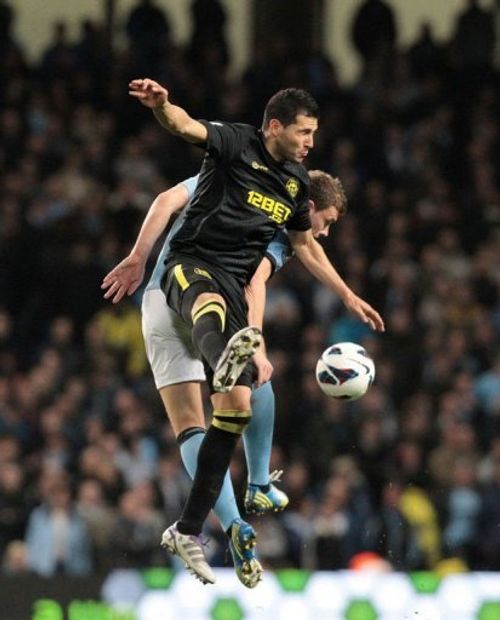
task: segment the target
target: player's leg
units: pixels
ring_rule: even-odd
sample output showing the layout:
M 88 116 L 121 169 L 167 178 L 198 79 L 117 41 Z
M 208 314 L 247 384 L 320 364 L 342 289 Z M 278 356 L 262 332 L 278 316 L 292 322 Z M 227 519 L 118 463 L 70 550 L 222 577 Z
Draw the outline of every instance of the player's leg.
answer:
M 237 442 L 249 420 L 251 416 L 250 405 L 250 388 L 243 386 L 236 386 L 229 394 L 212 394 L 212 403 L 214 407 L 212 422 L 208 429 L 199 451 L 198 458 L 198 468 L 191 492 L 178 525 L 181 532 L 188 534 L 199 534 L 208 513 L 216 501 Z
M 252 419 L 243 434 L 243 438 L 248 470 L 248 480 L 254 484 L 264 485 L 269 483 L 269 464 L 272 446 L 275 411 L 275 398 L 271 383 L 267 382 L 260 387 L 252 390 L 251 401 Z
M 178 533 L 187 536 L 197 536 L 220 490 L 224 475 L 229 465 L 231 456 L 238 439 L 250 418 L 250 388 L 245 386 L 237 386 L 228 394 L 213 394 L 212 399 L 214 407 L 213 420 L 199 449 L 197 474 L 180 520 L 168 529 L 172 538 Z M 239 519 L 232 523 L 228 533 L 230 540 L 230 548 L 235 568 L 240 579 L 247 587 L 254 587 L 261 579 L 262 569 L 256 557 L 254 548 L 256 539 L 255 530 L 247 523 Z
M 205 436 L 205 429 L 200 426 L 195 426 L 203 409 L 199 384 L 191 383 L 186 383 L 161 388 L 160 393 L 166 409 L 173 424 L 180 449 L 183 462 L 191 478 L 195 480 L 198 463 L 199 451 Z M 221 490 L 213 509 L 227 535 L 236 573 L 243 585 L 250 588 L 255 587 L 261 579 L 262 569 L 255 557 L 254 549 L 255 543 L 255 533 L 252 527 L 241 518 L 234 494 L 229 472 L 226 470 Z M 171 529 L 165 532 L 164 544 L 169 548 L 168 541 L 175 542 L 175 538 L 179 539 Z M 197 551 L 200 547 L 190 546 L 190 553 Z M 199 572 L 199 567 L 192 567 L 197 575 Z M 207 573 L 205 567 L 201 577 L 206 577 Z M 188 535 L 188 542 L 193 541 Z M 179 402 L 184 404 L 179 408 Z
M 212 422 L 201 445 L 198 458 L 198 468 L 191 492 L 177 527 L 182 534 L 199 534 L 206 517 L 218 497 L 226 471 L 238 440 L 251 418 L 250 402 L 252 379 L 252 371 L 245 363 L 237 380 L 239 384 L 228 394 L 212 393 L 213 415 Z M 217 323 L 219 330 L 223 330 L 222 336 L 230 341 L 246 324 L 246 306 L 243 300 L 245 293 L 239 284 L 229 285 L 216 279 L 205 269 L 183 259 L 183 262 L 171 267 L 165 282 L 165 292 L 168 303 L 187 323 L 193 322 L 193 334 L 197 332 L 197 343 L 199 348 L 212 349 L 212 354 L 207 354 L 205 368 L 208 382 L 213 377 L 216 340 L 213 328 Z M 197 324 L 205 325 L 206 329 L 197 330 Z M 225 312 L 229 303 L 231 312 Z M 212 327 L 207 326 L 210 318 Z
M 242 328 L 226 342 L 224 336 L 226 317 L 226 305 L 222 296 L 211 292 L 198 294 L 192 305 L 190 313 L 193 324 L 192 336 L 193 342 L 214 371 L 213 385 L 215 390 L 221 392 L 227 392 L 232 389 L 251 356 L 256 352 L 261 340 L 260 331 L 256 328 L 248 326 Z
M 199 449 L 205 435 L 205 424 L 200 386 L 200 382 L 206 378 L 201 361 L 197 357 L 192 346 L 189 332 L 184 323 L 166 304 L 163 292 L 159 290 L 151 290 L 144 293 L 142 307 L 142 326 L 147 355 L 152 369 L 155 381 L 178 442 L 184 466 L 192 479 L 195 475 Z M 229 474 L 227 471 L 219 497 L 214 507 L 214 511 L 229 538 L 229 545 L 234 558 L 234 538 L 244 540 L 248 535 L 248 524 L 241 520 Z M 240 562 L 235 561 L 235 567 L 239 580 L 248 587 L 254 587 L 260 579 L 262 571 L 259 566 L 254 566 L 252 571 L 244 570 Z M 197 554 L 198 565 L 189 567 L 204 580 L 211 581 L 212 575 L 207 572 L 204 555 Z M 192 540 L 187 539 L 191 552 L 197 549 L 192 546 Z
M 243 433 L 243 438 L 248 469 L 248 487 L 245 496 L 245 508 L 248 513 L 262 514 L 269 512 L 277 512 L 282 510 L 287 506 L 289 501 L 287 495 L 276 487 L 272 482 L 277 481 L 281 472 L 274 472 L 269 475 L 269 466 L 272 447 L 275 412 L 275 398 L 271 382 L 267 382 L 260 387 L 253 390 L 251 399 L 252 417 L 251 421 Z
M 184 443 L 191 444 L 191 448 L 181 449 L 181 455 L 187 470 L 189 463 L 196 462 L 196 434 L 205 432 L 205 424 L 199 382 L 205 378 L 203 365 L 196 355 L 188 338 L 189 332 L 183 326 L 182 322 L 166 305 L 162 290 L 146 290 L 143 296 L 142 307 L 142 329 L 147 356 L 152 369 L 156 386 L 159 391 L 176 437 L 184 432 Z M 162 538 L 162 545 L 183 559 L 188 569 L 198 578 L 205 583 L 215 583 L 215 575 L 206 560 L 201 542 L 194 536 L 178 536 L 174 539 L 165 531 Z
M 244 293 L 240 285 L 233 283 L 228 287 L 229 277 L 221 280 L 212 276 L 207 269 L 194 261 L 184 260 L 170 268 L 164 283 L 165 293 L 169 306 L 181 316 L 187 324 L 192 323 L 193 342 L 206 360 L 206 369 L 210 374 L 209 380 L 213 378 L 214 371 L 220 370 L 219 358 L 225 358 L 228 371 L 223 370 L 224 378 L 234 382 L 242 380 L 239 386 L 227 395 L 217 394 L 212 396 L 214 411 L 212 422 L 200 447 L 196 474 L 191 491 L 180 520 L 169 529 L 172 539 L 178 534 L 183 535 L 198 535 L 207 516 L 219 495 L 223 481 L 238 439 L 250 418 L 250 394 L 251 376 L 244 373 L 247 362 L 260 344 L 260 333 L 256 329 L 255 337 L 246 342 L 246 308 L 243 300 Z M 259 581 L 262 570 L 254 555 L 255 533 L 247 523 L 244 529 L 237 523 L 231 529 L 231 550 L 238 574 L 248 576 L 250 588 Z M 226 312 L 227 298 L 231 299 L 231 313 Z M 227 344 L 221 351 L 222 338 Z M 235 295 L 228 298 L 228 290 Z
M 248 362 L 260 344 L 261 334 L 257 328 L 247 326 L 245 321 L 240 325 L 240 329 L 231 331 L 230 338 L 227 334 L 226 325 L 227 312 L 225 298 L 221 293 L 219 284 L 205 268 L 197 265 L 196 261 L 183 260 L 183 262 L 172 266 L 164 283 L 165 293 L 169 306 L 177 312 L 188 324 L 192 324 L 192 339 L 196 348 L 214 372 L 213 384 L 216 391 L 223 392 L 231 391 Z
M 200 385 L 196 383 L 181 383 L 176 385 L 166 386 L 160 389 L 161 396 L 176 436 L 184 466 L 190 477 L 194 479 L 197 467 L 199 450 L 206 433 Z M 214 511 L 226 533 L 229 529 L 233 521 L 240 518 L 240 516 L 229 473 L 226 472 L 219 496 L 214 506 Z

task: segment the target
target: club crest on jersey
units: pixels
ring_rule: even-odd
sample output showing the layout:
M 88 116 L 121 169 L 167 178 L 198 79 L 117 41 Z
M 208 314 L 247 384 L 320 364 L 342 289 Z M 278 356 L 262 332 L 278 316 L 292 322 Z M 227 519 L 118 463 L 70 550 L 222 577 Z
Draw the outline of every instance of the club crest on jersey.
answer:
M 287 181 L 286 186 L 287 191 L 288 191 L 292 198 L 295 198 L 299 190 L 299 183 L 297 179 L 292 177 Z
M 270 170 L 265 166 L 254 160 L 251 165 L 253 169 L 257 170 L 266 171 L 266 172 Z

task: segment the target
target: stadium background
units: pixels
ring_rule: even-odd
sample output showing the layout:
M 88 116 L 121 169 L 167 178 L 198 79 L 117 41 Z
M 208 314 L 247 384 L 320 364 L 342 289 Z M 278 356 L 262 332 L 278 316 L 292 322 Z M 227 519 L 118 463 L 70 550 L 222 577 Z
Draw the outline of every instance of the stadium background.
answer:
M 430 27 L 421 29 L 423 15 L 407 13 L 408 3 L 392 1 L 383 15 L 351 30 L 362 2 L 294 2 L 294 11 L 277 2 L 221 3 L 226 23 L 202 14 L 191 31 L 190 2 L 155 2 L 154 31 L 145 32 L 131 12 L 136 3 L 91 2 L 88 14 L 56 1 L 40 15 L 40 2 L 0 2 L 0 184 L 0 602 L 5 620 L 127 617 L 86 600 L 137 598 L 150 590 L 176 618 L 324 617 L 358 620 L 411 617 L 495 620 L 500 615 L 500 362 L 500 256 L 498 2 L 485 2 L 467 12 L 470 2 L 428 3 Z M 264 102 L 275 89 L 292 84 L 308 88 L 317 97 L 323 114 L 317 144 L 307 163 L 340 176 L 349 194 L 349 212 L 324 245 L 346 280 L 384 314 L 388 331 L 375 337 L 345 315 L 336 298 L 313 283 L 298 264 L 291 264 L 270 283 L 265 332 L 275 371 L 277 417 L 272 467 L 285 468 L 284 487 L 292 501 L 285 514 L 257 521 L 260 555 L 268 570 L 261 592 L 245 592 L 231 572 L 221 572 L 220 588 L 202 596 L 157 545 L 163 527 L 175 519 L 189 486 L 145 361 L 140 332 L 139 295 L 115 308 L 102 302 L 99 285 L 103 275 L 126 254 L 153 196 L 198 169 L 201 153 L 162 132 L 145 110 L 127 98 L 127 80 L 144 75 L 159 78 L 194 116 L 259 123 Z M 362 400 L 348 405 L 320 396 L 312 372 L 318 353 L 330 342 L 353 339 L 366 345 L 377 363 L 377 382 Z M 47 566 L 40 507 L 66 509 L 76 535 L 61 547 L 68 556 L 56 569 Z M 225 567 L 224 539 L 213 522 L 209 524 L 211 563 Z M 241 493 L 245 477 L 242 453 L 233 463 L 234 484 Z M 181 605 L 204 599 L 205 611 Z M 157 603 L 138 618 L 158 617 Z M 360 570 L 365 565 L 377 566 L 377 577 Z M 68 20 L 68 29 L 51 21 L 59 17 Z

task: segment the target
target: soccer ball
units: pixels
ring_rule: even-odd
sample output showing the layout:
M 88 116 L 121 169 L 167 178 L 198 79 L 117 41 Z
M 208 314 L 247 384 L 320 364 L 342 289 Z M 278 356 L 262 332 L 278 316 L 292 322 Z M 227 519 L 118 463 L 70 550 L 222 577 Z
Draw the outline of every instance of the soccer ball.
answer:
M 341 342 L 328 347 L 322 354 L 316 365 L 316 378 L 319 386 L 326 395 L 334 398 L 346 400 L 356 400 L 365 394 L 375 377 L 375 367 L 373 361 L 362 346 L 351 342 Z

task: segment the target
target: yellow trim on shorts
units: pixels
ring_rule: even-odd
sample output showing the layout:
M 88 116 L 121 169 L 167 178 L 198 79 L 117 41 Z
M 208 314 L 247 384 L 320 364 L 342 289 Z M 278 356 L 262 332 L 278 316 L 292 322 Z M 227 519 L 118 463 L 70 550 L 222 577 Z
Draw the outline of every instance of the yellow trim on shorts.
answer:
M 185 291 L 190 285 L 183 272 L 182 266 L 181 264 L 177 264 L 174 268 L 174 275 L 178 283 L 183 291 Z
M 220 303 L 212 301 L 208 301 L 192 314 L 193 325 L 201 316 L 210 312 L 214 312 L 218 314 L 221 321 L 221 328 L 223 332 L 225 328 L 225 324 L 226 314 L 224 309 Z

